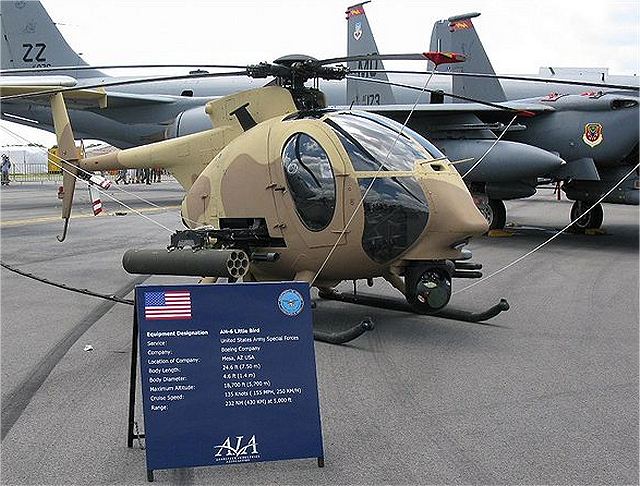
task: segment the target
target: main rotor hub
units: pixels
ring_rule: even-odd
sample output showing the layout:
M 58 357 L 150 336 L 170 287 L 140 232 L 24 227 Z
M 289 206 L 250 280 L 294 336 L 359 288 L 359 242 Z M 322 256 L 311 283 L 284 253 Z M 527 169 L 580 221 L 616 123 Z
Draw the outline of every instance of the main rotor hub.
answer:
M 273 61 L 276 64 L 281 64 L 286 66 L 291 67 L 295 64 L 302 63 L 310 61 L 313 62 L 319 61 L 314 57 L 302 54 L 289 54 L 291 55 L 286 55 L 279 58 Z
M 310 110 L 322 108 L 326 106 L 323 94 L 317 89 L 306 87 L 305 83 L 311 79 L 340 80 L 346 76 L 348 69 L 344 66 L 330 67 L 321 65 L 315 57 L 299 54 L 293 54 L 278 58 L 272 63 L 263 62 L 255 65 L 247 66 L 247 75 L 254 78 L 261 78 L 274 77 L 276 84 L 290 91 L 299 110 Z
M 264 78 L 272 76 L 278 80 L 278 84 L 284 87 L 296 90 L 301 89 L 305 82 L 311 79 L 316 78 L 331 80 L 339 80 L 344 78 L 348 72 L 347 68 L 343 66 L 331 67 L 321 65 L 317 59 L 311 56 L 300 54 L 293 54 L 278 58 L 271 63 L 267 63 L 263 62 L 256 65 L 251 65 L 247 67 L 247 75 L 256 78 Z

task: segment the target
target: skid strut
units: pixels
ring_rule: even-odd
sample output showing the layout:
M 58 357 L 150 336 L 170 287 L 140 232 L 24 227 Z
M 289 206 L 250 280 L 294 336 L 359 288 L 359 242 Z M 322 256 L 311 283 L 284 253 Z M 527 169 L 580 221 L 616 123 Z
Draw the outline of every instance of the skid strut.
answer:
M 332 344 L 344 344 L 358 337 L 364 333 L 373 329 L 374 328 L 374 324 L 371 318 L 365 318 L 357 325 L 343 331 L 335 332 L 331 332 L 314 329 L 313 334 L 315 340 L 325 342 Z
M 408 312 L 416 314 L 415 310 L 406 302 L 359 293 L 355 295 L 350 293 L 343 293 L 335 291 L 319 291 L 319 297 L 326 300 L 331 300 L 386 309 Z M 501 299 L 499 303 L 482 312 L 476 313 L 452 309 L 446 309 L 430 315 L 443 318 L 476 323 L 488 320 L 509 309 L 509 305 L 506 299 Z

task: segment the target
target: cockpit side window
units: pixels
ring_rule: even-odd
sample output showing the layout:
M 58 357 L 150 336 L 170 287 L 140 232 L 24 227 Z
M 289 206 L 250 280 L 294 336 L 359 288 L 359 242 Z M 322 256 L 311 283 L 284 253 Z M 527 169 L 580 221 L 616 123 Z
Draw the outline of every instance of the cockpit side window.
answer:
M 312 231 L 320 231 L 326 228 L 332 220 L 336 204 L 336 185 L 333 170 L 327 154 L 318 142 L 307 134 L 297 133 L 286 142 L 282 154 L 282 161 L 286 181 L 297 212 L 304 225 Z
M 365 252 L 373 261 L 382 264 L 386 264 L 406 251 L 415 243 L 426 227 L 429 216 L 429 206 L 420 185 L 411 177 L 381 177 L 376 179 L 370 178 L 362 178 L 358 180 L 364 199 L 363 203 L 365 216 L 365 224 L 362 239 L 362 245 Z

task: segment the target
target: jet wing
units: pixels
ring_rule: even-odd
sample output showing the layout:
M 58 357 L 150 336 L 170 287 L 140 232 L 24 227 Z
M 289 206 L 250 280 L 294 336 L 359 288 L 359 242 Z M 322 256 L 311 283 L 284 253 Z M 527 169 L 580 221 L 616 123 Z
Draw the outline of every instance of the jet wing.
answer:
M 28 98 L 12 98 L 15 96 L 45 92 L 50 92 L 53 90 L 66 89 L 75 87 L 78 84 L 74 78 L 67 76 L 39 76 L 35 77 L 17 76 L 4 76 L 0 78 L 0 94 L 3 102 L 10 102 L 23 101 L 23 102 L 40 104 L 48 106 L 50 103 L 50 94 L 44 94 L 40 96 L 35 95 Z M 67 92 L 64 95 L 68 105 L 74 108 L 79 108 L 96 107 L 105 108 L 107 104 L 107 96 L 106 92 L 103 88 L 85 89 L 79 89 Z
M 70 76 L 62 75 L 40 76 L 15 76 L 0 76 L 0 86 L 17 86 L 26 87 L 31 86 L 40 87 L 47 86 L 51 88 L 57 87 L 58 88 L 69 88 L 77 85 L 77 80 Z
M 460 114 L 471 113 L 492 112 L 497 113 L 504 112 L 508 114 L 508 112 L 498 107 L 479 103 L 444 103 L 442 104 L 417 104 L 414 110 L 413 105 L 404 104 L 390 105 L 377 105 L 357 106 L 357 110 L 370 111 L 382 114 L 393 113 L 408 113 L 413 109 L 415 114 L 421 113 L 437 115 L 440 114 Z M 538 103 L 505 102 L 499 105 L 505 108 L 523 112 L 539 113 L 555 111 L 554 107 Z
M 112 108 L 120 108 L 155 104 L 174 103 L 178 97 L 166 95 L 133 94 L 111 91 L 107 92 L 104 88 L 96 88 L 84 89 L 79 85 L 77 90 L 64 92 L 64 96 L 68 107 L 73 109 L 104 108 L 108 106 Z M 73 88 L 77 86 L 77 80 L 69 76 L 1 76 L 0 81 L 0 97 L 11 96 L 63 89 Z M 32 96 L 28 98 L 10 98 L 3 101 L 33 103 L 48 106 L 50 102 L 48 94 L 40 96 Z
M 410 128 L 426 130 L 437 137 L 452 138 L 464 138 L 468 137 L 495 138 L 491 130 L 503 130 L 515 112 L 521 112 L 527 116 L 533 116 L 540 113 L 556 111 L 553 107 L 534 101 L 500 103 L 500 106 L 514 111 L 512 112 L 501 108 L 480 103 L 458 103 L 428 104 L 410 105 L 375 105 L 357 106 L 358 110 L 373 112 L 393 119 L 402 124 L 413 109 L 411 120 L 409 124 Z M 516 123 L 511 125 L 510 131 L 525 130 L 525 126 Z
M 107 94 L 108 106 L 111 108 L 121 108 L 139 106 L 143 106 L 161 104 L 166 104 L 175 102 L 180 97 L 168 95 L 154 95 L 138 94 L 124 93 L 108 91 Z

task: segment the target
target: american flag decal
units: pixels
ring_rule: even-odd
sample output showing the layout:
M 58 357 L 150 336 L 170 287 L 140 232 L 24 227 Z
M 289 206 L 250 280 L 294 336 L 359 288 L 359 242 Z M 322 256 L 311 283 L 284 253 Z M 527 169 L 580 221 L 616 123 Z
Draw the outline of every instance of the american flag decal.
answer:
M 144 317 L 148 320 L 170 320 L 191 319 L 191 304 L 190 291 L 160 291 L 158 292 L 146 292 L 144 296 Z

